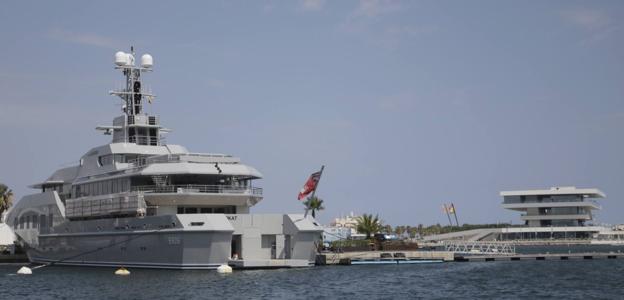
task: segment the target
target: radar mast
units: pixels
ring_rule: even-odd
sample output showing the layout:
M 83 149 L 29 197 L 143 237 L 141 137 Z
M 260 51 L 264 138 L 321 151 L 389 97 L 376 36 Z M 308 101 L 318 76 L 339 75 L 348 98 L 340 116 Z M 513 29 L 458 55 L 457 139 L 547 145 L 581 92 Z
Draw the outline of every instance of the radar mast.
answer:
M 131 47 L 130 53 L 119 51 L 114 55 L 115 69 L 121 70 L 125 77 L 125 87 L 118 90 L 110 91 L 110 95 L 115 95 L 121 98 L 123 102 L 122 109 L 124 115 L 118 117 L 113 120 L 113 126 L 99 126 L 95 129 L 104 130 L 104 134 L 113 135 L 113 139 L 112 143 L 133 143 L 140 145 L 158 146 L 164 144 L 161 134 L 169 131 L 159 125 L 158 118 L 145 113 L 143 109 L 144 98 L 150 103 L 156 97 L 144 88 L 141 79 L 142 72 L 151 72 L 153 65 L 153 59 L 151 55 L 145 54 L 141 56 L 141 62 L 140 66 L 135 66 L 135 55 L 134 48 Z

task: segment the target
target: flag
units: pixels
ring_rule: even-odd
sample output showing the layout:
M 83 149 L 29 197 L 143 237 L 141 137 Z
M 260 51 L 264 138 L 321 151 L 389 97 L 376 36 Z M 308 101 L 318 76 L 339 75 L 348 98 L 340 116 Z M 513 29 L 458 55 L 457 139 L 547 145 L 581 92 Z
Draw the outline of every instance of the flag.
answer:
M 315 190 L 320 179 L 321 174 L 320 170 L 319 172 L 312 173 L 309 178 L 306 182 L 301 190 L 298 195 L 298 200 L 302 200 L 306 196 Z
M 448 212 L 452 214 L 455 214 L 455 208 L 453 204 L 451 202 L 451 204 L 448 208 Z

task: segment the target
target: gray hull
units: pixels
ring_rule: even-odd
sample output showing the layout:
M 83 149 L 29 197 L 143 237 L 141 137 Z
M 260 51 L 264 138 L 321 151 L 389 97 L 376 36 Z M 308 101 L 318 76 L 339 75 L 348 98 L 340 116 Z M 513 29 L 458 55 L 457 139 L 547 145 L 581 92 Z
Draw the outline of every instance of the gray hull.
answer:
M 223 215 L 196 215 L 191 218 L 171 216 L 119 219 L 109 219 L 86 221 L 72 221 L 55 227 L 53 232 L 39 234 L 39 244 L 27 250 L 30 261 L 38 263 L 52 263 L 67 265 L 154 268 L 187 269 L 213 269 L 228 262 L 231 255 L 232 227 Z

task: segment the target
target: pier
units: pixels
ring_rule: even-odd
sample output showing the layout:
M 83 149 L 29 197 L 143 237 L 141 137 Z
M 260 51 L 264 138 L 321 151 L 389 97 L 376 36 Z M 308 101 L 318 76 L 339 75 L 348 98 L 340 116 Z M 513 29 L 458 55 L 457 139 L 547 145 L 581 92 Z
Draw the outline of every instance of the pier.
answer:
M 524 254 L 502 255 L 477 255 L 455 256 L 454 261 L 459 262 L 471 262 L 504 261 L 551 260 L 580 260 L 603 259 L 624 259 L 624 253 L 607 252 L 597 253 L 591 252 L 593 253 L 562 253 L 552 254 L 548 253 L 544 254 Z
M 454 261 L 455 255 L 453 252 L 443 251 L 359 251 L 355 252 L 331 253 L 322 253 L 317 255 L 316 264 L 319 265 L 349 265 L 354 262 L 369 261 L 428 261 Z
M 364 251 L 360 252 L 332 253 L 322 253 L 317 255 L 316 265 L 340 265 L 389 263 L 396 262 L 397 264 L 406 263 L 412 263 L 432 261 L 447 262 L 476 262 L 511 261 L 581 260 L 606 259 L 624 259 L 624 253 L 618 252 L 597 252 L 575 253 L 559 253 L 513 254 L 492 253 L 476 254 L 469 254 L 447 251 Z

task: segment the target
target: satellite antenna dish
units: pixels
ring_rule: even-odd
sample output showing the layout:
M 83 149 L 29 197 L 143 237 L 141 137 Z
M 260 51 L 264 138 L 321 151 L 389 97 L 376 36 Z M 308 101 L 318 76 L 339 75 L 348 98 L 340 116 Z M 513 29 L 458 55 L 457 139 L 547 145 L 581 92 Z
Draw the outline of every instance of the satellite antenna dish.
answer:
M 119 51 L 115 53 L 115 64 L 118 66 L 123 66 L 128 65 L 128 54 L 125 53 L 121 51 Z
M 141 66 L 144 68 L 151 68 L 153 65 L 153 57 L 149 54 L 143 54 L 141 58 Z

